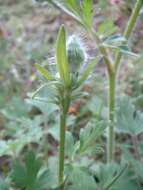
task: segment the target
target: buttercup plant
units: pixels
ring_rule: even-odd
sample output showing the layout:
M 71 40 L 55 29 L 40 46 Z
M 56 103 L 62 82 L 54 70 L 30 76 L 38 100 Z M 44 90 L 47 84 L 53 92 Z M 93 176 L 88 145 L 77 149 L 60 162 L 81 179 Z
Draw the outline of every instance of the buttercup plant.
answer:
M 85 0 L 81 2 L 76 0 L 64 1 L 51 0 L 50 3 L 54 4 L 57 7 L 61 9 L 66 13 L 73 17 L 76 20 L 82 25 L 83 25 L 89 34 L 95 41 L 98 47 L 100 52 L 104 59 L 104 63 L 106 64 L 108 73 L 109 85 L 109 93 L 108 91 L 109 97 L 108 104 L 109 110 L 109 122 L 108 135 L 107 142 L 108 140 L 107 147 L 107 158 L 108 162 L 112 162 L 114 159 L 114 147 L 115 142 L 114 138 L 115 134 L 114 130 L 115 126 L 115 122 L 116 96 L 116 90 L 118 75 L 119 72 L 122 55 L 124 54 L 137 57 L 137 55 L 131 52 L 128 47 L 128 41 L 131 35 L 134 28 L 141 9 L 143 5 L 143 1 L 141 0 L 137 0 L 134 8 L 130 18 L 125 29 L 125 32 L 121 35 L 115 35 L 109 36 L 106 40 L 102 39 L 94 29 L 93 26 L 93 18 L 94 14 L 93 5 L 93 0 Z M 108 50 L 109 48 L 116 51 L 114 60 L 110 55 Z
M 84 63 L 86 59 L 86 53 L 84 49 L 83 47 L 82 49 L 81 43 L 77 38 L 72 36 L 68 42 L 67 41 L 66 36 L 66 32 L 64 26 L 61 26 L 58 36 L 57 40 L 56 53 L 56 61 L 59 74 L 60 78 L 56 78 L 44 68 L 40 65 L 36 63 L 36 66 L 38 70 L 51 84 L 56 91 L 53 102 L 58 105 L 60 112 L 60 134 L 59 155 L 59 187 L 60 185 L 62 190 L 64 189 L 64 166 L 65 154 L 66 122 L 67 120 L 69 107 L 72 101 L 81 95 L 80 88 L 89 76 L 91 72 L 95 66 L 98 62 L 99 58 L 97 58 L 90 63 L 82 74 L 82 77 L 77 74 L 74 74 L 79 72 L 80 68 Z M 39 91 L 40 90 L 45 86 L 43 84 L 33 95 L 33 99 Z
M 11 0 L 7 0 L 2 3 L 0 1 L 1 8 L 4 9 L 1 14 L 5 25 L 0 26 L 0 35 L 3 37 L 3 30 L 11 34 L 6 40 L 8 44 L 7 51 L 2 53 L 2 70 L 0 73 L 0 84 L 2 84 L 0 99 L 1 104 L 0 117 L 0 128 L 1 132 L 0 147 L 0 190 L 116 190 L 143 190 L 143 146 L 142 139 L 143 129 L 142 125 L 143 121 L 142 70 L 142 58 L 137 53 L 133 53 L 127 45 L 135 40 L 130 40 L 131 35 L 141 11 L 143 4 L 143 0 L 120 0 L 121 4 L 117 7 L 117 0 L 102 0 L 98 1 L 88 0 L 33 0 L 38 2 L 38 6 L 32 7 L 31 3 L 27 1 L 23 4 L 22 1 L 12 0 L 12 9 L 5 19 L 5 11 L 11 4 Z M 93 48 L 92 51 L 92 58 L 87 54 L 85 45 L 77 34 L 68 36 L 64 25 L 61 26 L 58 33 L 55 50 L 55 58 L 49 66 L 44 57 L 48 50 L 47 45 L 42 43 L 45 35 L 47 36 L 50 48 L 51 39 L 47 33 L 47 27 L 44 23 L 52 24 L 52 31 L 59 24 L 59 20 L 54 19 L 57 12 L 51 9 L 50 3 L 61 9 L 79 22 L 84 28 L 88 35 L 96 46 L 95 60 L 93 57 Z M 39 12 L 44 11 L 44 15 L 40 14 L 40 18 L 36 24 L 31 26 L 32 28 L 25 33 L 23 40 L 17 41 L 18 36 L 11 33 L 12 23 L 7 21 L 11 15 L 19 16 L 24 19 L 24 28 L 29 22 L 26 18 L 39 18 Z M 30 64 L 32 60 L 44 60 L 41 64 L 34 64 L 38 72 L 38 76 L 42 75 L 41 86 L 33 93 L 28 93 L 28 98 L 25 97 L 25 92 L 30 91 L 33 81 L 35 85 L 35 76 L 29 76 L 31 68 L 20 64 L 13 65 L 6 67 L 12 57 L 12 63 L 16 62 L 20 55 L 21 64 L 27 60 Z M 127 14 L 132 13 L 122 35 L 118 33 L 118 23 L 113 20 L 105 16 L 110 15 L 109 10 L 114 14 L 118 7 L 121 20 Z M 99 75 L 102 68 L 105 68 L 108 80 L 101 84 L 103 75 Z M 91 75 L 91 79 L 97 77 L 95 87 L 90 79 L 91 84 L 85 82 Z M 40 28 L 40 36 L 33 32 L 38 25 L 42 27 L 42 34 Z M 101 66 L 99 66 L 99 73 L 93 73 L 98 62 Z M 14 76 L 15 71 L 23 80 L 18 81 Z M 69 17 L 60 17 L 60 23 L 63 18 L 65 23 Z M 125 67 L 121 65 L 121 60 L 128 63 Z M 134 48 L 137 52 L 142 42 L 140 39 L 139 46 Z M 94 17 L 94 8 L 101 7 L 96 12 Z M 124 54 L 129 56 L 123 60 L 121 59 Z M 24 80 L 27 76 L 31 77 L 25 83 Z M 47 16 L 53 17 L 47 23 Z M 130 58 L 138 58 L 131 63 Z M 136 34 L 140 36 L 142 31 L 137 31 Z M 15 25 L 19 23 L 19 20 L 14 20 Z M 13 42 L 15 42 L 14 47 L 14 52 L 12 52 Z M 3 49 L 3 38 L 0 41 Z M 131 12 L 131 8 L 135 2 L 135 6 Z M 104 93 L 103 97 L 101 91 L 104 87 Z M 97 25 L 92 21 L 96 20 L 97 15 Z M 25 52 L 29 59 L 24 58 Z M 125 15 L 122 11 L 129 11 Z M 29 17 L 25 17 L 25 10 Z M 36 36 L 29 41 L 33 35 Z M 8 91 L 7 85 L 11 87 Z M 33 45 L 33 39 L 36 40 Z M 139 25 L 142 21 L 140 18 Z M 71 18 L 67 23 L 71 22 Z M 5 56 L 8 52 L 9 56 Z M 24 84 L 28 84 L 27 88 Z M 122 71 L 120 75 L 120 68 Z

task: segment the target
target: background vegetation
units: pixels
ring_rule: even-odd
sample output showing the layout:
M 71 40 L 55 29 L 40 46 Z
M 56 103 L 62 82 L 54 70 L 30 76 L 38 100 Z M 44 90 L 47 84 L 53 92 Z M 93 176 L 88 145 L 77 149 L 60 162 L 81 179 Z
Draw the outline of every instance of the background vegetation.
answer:
M 53 96 L 49 85 L 39 92 L 39 97 L 43 97 L 42 101 L 29 98 L 33 93 L 45 80 L 36 69 L 35 62 L 41 65 L 55 74 L 55 61 L 56 41 L 60 25 L 64 24 L 69 36 L 74 34 L 79 37 L 85 46 L 87 54 L 87 60 L 82 69 L 82 72 L 89 62 L 99 55 L 98 46 L 85 29 L 81 26 L 70 16 L 63 11 L 49 3 L 42 1 L 27 0 L 23 1 L 17 0 L 0 0 L 0 180 L 0 190 L 49 190 L 61 188 L 58 183 L 58 159 L 59 131 L 59 123 L 60 113 L 58 107 L 54 104 L 44 102 Z M 143 45 L 142 41 L 143 33 L 143 15 L 141 11 L 131 38 L 129 40 L 129 46 L 132 51 L 121 49 L 126 55 L 122 57 L 117 90 L 117 99 L 115 127 L 116 134 L 115 162 L 106 163 L 107 157 L 107 149 L 106 145 L 108 120 L 108 84 L 106 67 L 102 57 L 91 75 L 82 87 L 83 96 L 72 101 L 68 111 L 66 144 L 65 149 L 66 158 L 65 163 L 66 166 L 65 171 L 65 189 L 69 190 L 78 190 L 82 189 L 89 190 L 109 190 L 119 190 L 129 188 L 132 190 L 141 190 L 143 187 L 143 124 L 143 72 L 142 53 Z M 94 27 L 101 38 L 106 39 L 114 34 L 122 34 L 137 0 L 101 0 L 99 1 L 94 1 Z M 114 41 L 116 44 L 121 42 L 123 38 L 119 35 L 118 42 Z M 114 57 L 112 47 L 107 50 Z M 104 46 L 114 45 L 105 42 Z

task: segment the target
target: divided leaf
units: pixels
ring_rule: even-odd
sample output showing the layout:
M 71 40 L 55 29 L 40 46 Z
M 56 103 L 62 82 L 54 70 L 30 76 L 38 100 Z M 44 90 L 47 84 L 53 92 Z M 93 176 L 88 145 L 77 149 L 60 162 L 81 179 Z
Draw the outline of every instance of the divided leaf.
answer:
M 88 154 L 90 155 L 95 153 L 100 150 L 101 152 L 102 150 L 102 148 L 98 145 L 100 144 L 96 144 L 97 139 L 101 137 L 101 135 L 103 135 L 105 128 L 105 124 L 102 120 L 101 122 L 97 122 L 96 124 L 90 123 L 83 129 L 81 129 L 80 134 L 80 143 L 79 150 L 80 154 Z
M 46 185 L 47 185 L 49 178 L 49 171 L 45 172 L 46 171 L 40 172 L 42 165 L 42 164 L 41 160 L 37 159 L 33 152 L 29 152 L 26 157 L 25 164 L 26 165 L 24 165 L 17 161 L 14 163 L 12 172 L 11 177 L 13 181 L 16 186 L 17 187 L 22 189 L 31 190 L 44 190 Z M 47 180 L 43 180 L 46 178 L 47 178 Z
M 86 171 L 83 169 L 79 167 L 73 166 L 69 172 L 70 172 L 68 180 L 70 181 L 72 185 L 67 189 L 70 190 L 84 190 L 82 189 L 87 190 L 96 190 L 96 182 L 95 182 L 93 177 Z
M 105 40 L 104 41 L 101 45 L 102 46 L 113 49 L 114 50 L 118 51 L 126 55 L 136 57 L 138 58 L 139 56 L 135 53 L 132 52 L 129 47 L 127 43 L 127 41 L 125 37 L 119 34 L 114 35 L 110 36 Z
M 66 13 L 71 16 L 76 20 L 83 25 L 90 27 L 92 27 L 93 21 L 93 15 L 94 17 L 93 10 L 93 0 L 85 0 L 81 2 L 78 0 L 64 0 L 60 1 L 56 0 L 53 0 L 51 3 L 55 5 Z
M 127 189 L 129 188 L 131 190 L 140 190 L 136 181 L 136 180 L 132 179 L 134 178 L 134 176 L 129 169 L 130 168 L 125 167 L 125 165 L 121 166 L 115 163 L 112 163 L 108 164 L 104 164 L 100 165 L 99 170 L 97 170 L 95 175 L 98 180 L 99 178 L 99 182 L 98 184 L 101 189 L 108 190 L 116 190 Z
M 117 111 L 117 124 L 118 130 L 124 133 L 127 133 L 133 135 L 137 135 L 143 132 L 143 126 L 142 128 L 143 118 L 143 114 L 139 111 L 136 110 L 134 105 L 133 105 L 131 101 L 128 97 L 124 97 L 123 99 L 119 101 L 119 107 Z

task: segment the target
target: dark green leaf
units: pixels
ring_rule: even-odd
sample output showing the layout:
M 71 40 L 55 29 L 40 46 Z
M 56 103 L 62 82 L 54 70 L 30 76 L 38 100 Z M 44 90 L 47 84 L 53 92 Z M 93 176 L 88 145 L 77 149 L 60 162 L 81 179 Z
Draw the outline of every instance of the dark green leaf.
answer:
M 49 181 L 49 171 L 41 171 L 42 164 L 41 160 L 37 159 L 34 153 L 33 152 L 29 152 L 26 157 L 25 164 L 23 164 L 17 161 L 14 163 L 12 172 L 11 177 L 13 182 L 16 186 L 17 187 L 22 189 L 31 190 L 44 190 L 47 185 Z

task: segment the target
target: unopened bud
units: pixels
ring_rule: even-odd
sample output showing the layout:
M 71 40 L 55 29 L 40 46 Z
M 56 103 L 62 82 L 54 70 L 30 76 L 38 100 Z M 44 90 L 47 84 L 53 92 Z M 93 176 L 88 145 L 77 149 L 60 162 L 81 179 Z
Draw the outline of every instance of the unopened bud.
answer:
M 86 54 L 85 48 L 82 43 L 80 39 L 74 35 L 70 37 L 68 41 L 67 47 L 68 59 L 68 64 L 69 62 L 71 72 L 74 73 L 78 72 L 78 71 L 80 67 L 86 60 L 87 55 Z

